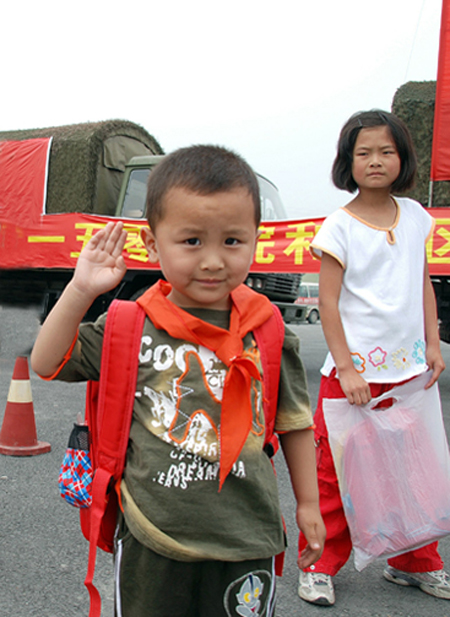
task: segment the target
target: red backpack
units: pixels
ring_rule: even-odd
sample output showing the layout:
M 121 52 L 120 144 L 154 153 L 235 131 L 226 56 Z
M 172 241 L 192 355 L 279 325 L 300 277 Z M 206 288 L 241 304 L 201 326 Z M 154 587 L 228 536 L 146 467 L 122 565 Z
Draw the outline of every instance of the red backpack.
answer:
M 101 597 L 93 583 L 97 546 L 106 552 L 113 552 L 115 531 L 119 504 L 118 486 L 124 470 L 135 395 L 135 385 L 137 380 L 138 362 L 145 312 L 136 302 L 114 300 L 109 309 L 105 326 L 99 382 L 88 382 L 86 405 L 86 416 L 90 437 L 90 455 L 94 472 L 91 491 L 92 501 L 90 506 L 80 509 L 81 531 L 90 544 L 87 573 L 85 583 L 90 595 L 90 606 L 89 617 L 101 617 Z M 273 305 L 273 316 L 253 332 L 260 352 L 264 378 L 264 409 L 266 429 L 264 449 L 270 457 L 277 451 L 279 442 L 274 430 L 277 406 L 282 347 L 284 336 L 284 323 L 279 309 Z M 283 563 L 283 553 L 276 558 L 276 573 L 281 575 Z M 108 412 L 107 421 L 103 421 L 105 408 Z

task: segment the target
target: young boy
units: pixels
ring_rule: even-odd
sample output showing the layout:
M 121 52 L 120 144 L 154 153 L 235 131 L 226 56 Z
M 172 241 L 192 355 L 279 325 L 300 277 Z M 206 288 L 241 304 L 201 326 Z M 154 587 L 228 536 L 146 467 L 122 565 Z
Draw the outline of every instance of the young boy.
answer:
M 275 478 L 270 460 L 263 450 L 264 422 L 259 354 L 251 332 L 273 314 L 269 301 L 243 285 L 253 258 L 260 220 L 260 198 L 256 176 L 245 161 L 227 149 L 211 146 L 194 146 L 173 152 L 150 174 L 147 199 L 148 227 L 141 234 L 152 263 L 159 263 L 166 280 L 152 287 L 138 301 L 146 312 L 128 454 L 121 489 L 123 508 L 118 525 L 116 557 L 116 614 L 125 617 L 222 616 L 256 614 L 274 616 L 275 597 L 274 556 L 284 550 L 284 536 Z M 98 380 L 105 315 L 94 324 L 79 324 L 95 297 L 117 286 L 126 271 L 122 253 L 125 237 L 121 224 L 109 224 L 95 235 L 80 255 L 73 278 L 42 327 L 31 355 L 32 368 L 41 376 L 69 380 Z M 308 542 L 298 564 L 303 569 L 317 560 L 322 551 L 325 533 L 319 510 L 311 413 L 303 368 L 298 353 L 298 339 L 286 329 L 283 353 L 276 426 L 288 465 L 297 502 L 297 521 Z

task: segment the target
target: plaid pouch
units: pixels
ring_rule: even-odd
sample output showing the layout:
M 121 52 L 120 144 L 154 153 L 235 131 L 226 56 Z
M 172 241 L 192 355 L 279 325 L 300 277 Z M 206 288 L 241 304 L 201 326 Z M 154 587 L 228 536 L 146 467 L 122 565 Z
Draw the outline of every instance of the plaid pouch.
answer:
M 60 494 L 69 504 L 79 508 L 85 508 L 90 506 L 92 501 L 91 492 L 91 486 L 93 475 L 93 470 L 89 452 L 89 431 L 88 426 L 84 425 L 74 424 L 74 427 L 70 435 L 67 449 L 60 469 L 59 478 L 59 482 Z

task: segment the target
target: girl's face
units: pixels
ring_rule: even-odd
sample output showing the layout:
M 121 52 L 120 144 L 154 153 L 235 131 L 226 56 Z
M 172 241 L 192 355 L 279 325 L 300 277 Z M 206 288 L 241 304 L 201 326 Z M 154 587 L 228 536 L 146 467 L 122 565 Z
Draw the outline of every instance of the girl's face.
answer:
M 394 141 L 388 126 L 380 126 L 361 129 L 358 135 L 353 152 L 352 173 L 354 179 L 360 190 L 377 190 L 381 189 L 388 190 L 397 178 L 401 169 L 401 161 Z

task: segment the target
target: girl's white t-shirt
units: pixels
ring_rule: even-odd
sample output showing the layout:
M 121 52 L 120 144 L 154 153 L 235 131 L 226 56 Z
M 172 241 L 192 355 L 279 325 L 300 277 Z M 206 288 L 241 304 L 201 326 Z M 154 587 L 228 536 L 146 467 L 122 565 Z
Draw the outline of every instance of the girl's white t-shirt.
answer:
M 434 228 L 434 220 L 419 203 L 408 198 L 396 198 L 397 214 L 394 224 L 389 228 L 379 228 L 366 223 L 343 207 L 327 217 L 310 246 L 313 255 L 320 259 L 323 252 L 333 256 L 344 268 L 339 308 L 348 346 L 356 369 L 367 382 L 397 383 L 426 371 L 423 292 L 425 257 L 425 245 Z M 325 375 L 329 375 L 335 366 L 333 358 L 329 352 L 321 371 Z

